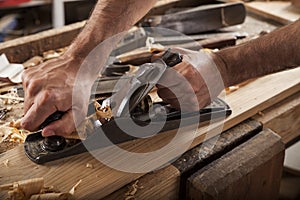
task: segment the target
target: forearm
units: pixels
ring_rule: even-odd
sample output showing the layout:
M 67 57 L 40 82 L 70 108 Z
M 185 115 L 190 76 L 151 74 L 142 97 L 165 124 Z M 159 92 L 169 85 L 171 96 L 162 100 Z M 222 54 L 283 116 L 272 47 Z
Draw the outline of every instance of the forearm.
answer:
M 217 63 L 219 67 L 225 83 L 225 87 L 239 83 L 248 79 L 257 77 L 290 68 L 295 67 L 300 65 L 300 24 L 300 19 L 294 23 L 276 30 L 264 36 L 241 45 L 221 50 L 214 55 Z
M 86 25 L 82 31 L 70 47 L 67 54 L 78 57 L 85 57 L 95 46 L 99 44 L 106 39 L 116 34 L 127 30 L 132 27 L 135 23 L 147 13 L 157 0 L 140 1 L 142 0 L 99 0 L 95 7 Z

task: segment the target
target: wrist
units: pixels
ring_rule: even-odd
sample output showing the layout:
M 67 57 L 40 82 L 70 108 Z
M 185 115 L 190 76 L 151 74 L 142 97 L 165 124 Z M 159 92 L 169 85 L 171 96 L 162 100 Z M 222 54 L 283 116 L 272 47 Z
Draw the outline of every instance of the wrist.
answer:
M 228 76 L 227 70 L 227 66 L 225 60 L 224 60 L 219 52 L 213 52 L 215 53 L 211 53 L 211 56 L 218 70 L 219 71 L 224 83 L 225 88 L 226 87 L 230 86 Z

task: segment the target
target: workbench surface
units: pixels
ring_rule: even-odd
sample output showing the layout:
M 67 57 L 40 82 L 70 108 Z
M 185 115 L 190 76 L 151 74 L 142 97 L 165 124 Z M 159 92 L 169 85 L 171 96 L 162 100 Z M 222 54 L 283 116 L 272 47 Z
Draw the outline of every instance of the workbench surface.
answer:
M 143 173 L 126 173 L 109 168 L 95 159 L 87 153 L 64 159 L 40 166 L 32 163 L 24 154 L 23 147 L 18 146 L 7 152 L 0 154 L 0 184 L 36 177 L 44 177 L 46 185 L 54 185 L 64 191 L 68 191 L 76 182 L 83 180 L 77 189 L 76 196 L 82 199 L 116 198 L 125 193 L 127 186 L 132 186 L 136 180 L 142 177 L 145 183 L 152 179 L 151 186 L 154 190 L 149 189 L 139 194 L 150 199 L 151 195 L 158 194 L 152 191 L 163 191 L 156 189 L 165 184 L 164 190 L 171 193 L 158 193 L 170 199 L 177 197 L 179 193 L 185 197 L 189 195 L 193 197 L 194 192 L 197 191 L 198 186 L 189 194 L 188 190 L 183 189 L 184 184 L 194 184 L 204 172 L 196 173 L 200 168 L 223 156 L 228 156 L 232 159 L 227 153 L 233 149 L 251 139 L 257 146 L 257 141 L 270 140 L 270 148 L 274 150 L 271 158 L 261 164 L 271 162 L 279 173 L 283 155 L 280 142 L 272 131 L 260 132 L 264 128 L 270 128 L 283 137 L 284 144 L 289 145 L 298 140 L 299 132 L 300 92 L 300 68 L 263 77 L 251 82 L 232 93 L 226 96 L 226 101 L 231 107 L 233 111 L 232 115 L 226 119 L 225 124 L 216 123 L 210 126 L 209 135 L 207 126 L 201 126 L 197 132 L 197 136 L 190 147 L 190 157 L 199 155 L 199 145 L 204 141 L 217 141 L 217 148 L 212 150 L 208 148 L 200 155 L 205 155 L 200 159 L 194 159 L 189 163 L 185 155 L 170 165 L 147 175 Z M 46 50 L 58 48 L 58 41 L 66 37 L 75 36 L 82 24 L 77 24 L 58 30 L 9 42 L 4 45 L 0 44 L 0 52 L 5 52 L 11 60 L 23 62 L 34 54 L 40 54 L 43 50 L 40 44 L 46 44 Z M 271 31 L 280 24 L 264 21 L 253 16 L 247 16 L 245 24 L 227 29 L 247 32 L 250 36 L 254 36 L 263 31 Z M 142 151 L 146 152 L 155 145 L 159 146 L 164 144 L 163 140 L 168 140 L 174 136 L 172 131 L 147 140 L 147 146 L 138 141 L 124 144 L 123 148 L 133 151 Z M 213 140 L 216 135 L 212 130 L 216 130 L 222 126 L 223 131 L 229 130 L 218 140 Z M 29 42 L 32 50 L 21 56 L 21 51 L 16 49 L 28 48 Z M 86 168 L 87 163 L 91 164 L 94 168 Z M 274 184 L 269 186 L 275 188 L 279 185 Z M 49 42 L 45 43 L 47 38 L 52 38 Z M 7 166 L 2 164 L 8 160 Z M 258 147 L 254 145 L 250 149 Z M 187 132 L 187 137 L 191 136 Z M 0 193 L 1 198 L 4 193 Z

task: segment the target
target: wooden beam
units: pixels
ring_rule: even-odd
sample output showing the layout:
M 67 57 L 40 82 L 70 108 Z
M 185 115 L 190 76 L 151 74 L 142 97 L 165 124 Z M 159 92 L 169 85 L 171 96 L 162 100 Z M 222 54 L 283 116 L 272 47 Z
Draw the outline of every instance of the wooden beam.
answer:
M 2 184 L 32 178 L 45 177 L 45 185 L 54 185 L 58 187 L 63 191 L 68 191 L 79 179 L 83 180 L 78 188 L 77 193 L 79 198 L 91 199 L 104 197 L 136 179 L 142 176 L 143 174 L 121 172 L 110 168 L 101 163 L 87 153 L 64 159 L 41 166 L 32 163 L 24 154 L 23 147 L 21 146 L 0 155 L 0 184 Z M 232 115 L 226 119 L 223 130 L 227 130 L 259 112 L 269 107 L 299 91 L 300 87 L 299 79 L 300 75 L 300 68 L 294 69 L 271 75 L 260 78 L 252 82 L 226 97 L 226 101 L 231 107 L 233 111 Z M 166 145 L 175 135 L 177 131 L 169 131 L 141 141 L 132 141 L 127 143 L 122 147 L 132 152 L 147 152 L 156 150 Z M 186 131 L 184 136 L 185 142 L 189 141 L 193 141 L 190 149 L 198 145 L 205 140 L 207 140 L 219 134 L 216 130 L 222 126 L 222 123 L 214 123 L 209 126 L 205 125 L 200 127 L 197 131 L 195 139 L 194 131 L 190 132 Z M 128 164 L 126 157 L 120 157 L 120 164 Z M 87 162 L 94 164 L 94 169 L 90 169 L 86 167 Z M 118 156 L 109 151 L 102 151 L 111 156 Z M 176 151 L 181 144 L 172 147 L 172 151 Z M 9 160 L 7 168 L 3 163 L 7 160 Z M 153 160 L 150 162 L 161 162 L 158 160 Z M 4 195 L 0 193 L 0 200 Z
M 85 22 L 78 22 L 58 29 L 54 29 L 42 32 L 32 35 L 23 37 L 2 43 L 0 43 L 0 54 L 5 53 L 7 57 L 10 62 L 22 63 L 31 58 L 38 55 L 42 55 L 43 52 L 60 48 L 68 46 L 78 34 L 83 26 L 84 26 Z
M 276 104 L 262 111 L 258 114 L 253 117 L 255 120 L 259 121 L 266 127 L 271 129 L 277 133 L 281 136 L 283 141 L 287 147 L 291 146 L 295 142 L 299 141 L 300 137 L 300 117 L 299 119 L 300 113 L 300 92 L 298 92 L 283 101 Z
M 192 149 L 184 154 L 177 160 L 172 164 L 181 172 L 181 184 L 179 198 L 184 200 L 186 196 L 187 186 L 186 184 L 189 177 L 200 169 L 212 162 L 218 159 L 228 152 L 245 142 L 259 133 L 262 129 L 262 125 L 258 122 L 254 120 L 246 120 L 238 125 L 224 132 L 219 136 L 212 138 Z
M 251 2 L 245 3 L 246 8 L 248 11 L 258 15 L 285 25 L 289 24 L 297 20 L 300 16 L 300 14 L 296 7 L 291 6 L 291 2 L 289 1 L 268 1 L 266 2 L 255 1 Z
M 187 199 L 201 200 L 212 199 L 222 199 L 226 200 L 237 199 L 277 199 L 279 191 L 281 176 L 283 167 L 284 153 L 284 144 L 281 142 L 280 137 L 270 130 L 266 129 L 251 139 L 228 153 L 221 158 L 204 167 L 189 178 L 187 183 L 188 195 Z

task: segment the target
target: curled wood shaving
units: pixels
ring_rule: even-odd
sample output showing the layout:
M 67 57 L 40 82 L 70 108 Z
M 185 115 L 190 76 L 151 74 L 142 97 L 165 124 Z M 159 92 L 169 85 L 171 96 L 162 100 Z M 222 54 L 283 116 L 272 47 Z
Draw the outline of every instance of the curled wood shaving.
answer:
M 43 187 L 44 183 L 44 179 L 42 178 L 34 178 L 36 179 L 32 179 L 21 181 L 16 182 L 0 186 L 0 190 L 8 190 L 8 193 L 9 199 L 16 200 L 20 200 L 29 199 L 33 194 L 37 194 L 40 193 L 40 192 Z
M 19 119 L 15 121 L 14 120 L 10 122 L 9 123 L 9 127 L 14 127 L 12 128 L 20 129 L 21 127 L 21 120 L 23 119 Z
M 132 184 L 129 188 L 129 189 L 125 194 L 125 200 L 135 199 L 135 196 L 138 191 L 138 189 L 142 189 L 144 187 L 138 186 L 138 180 L 136 180 L 135 183 Z
M 7 138 L 8 138 L 10 142 L 20 143 L 24 143 L 26 138 L 27 133 L 26 135 L 26 133 L 27 131 L 20 130 L 15 128 L 12 128 L 10 133 Z
M 23 144 L 26 138 L 26 137 L 30 132 L 26 130 L 20 129 L 20 120 L 18 120 L 15 122 L 13 121 L 3 125 L 4 126 L 0 126 L 0 143 L 4 141 L 7 141 L 21 144 L 22 142 Z
M 96 112 L 96 117 L 97 115 L 98 120 L 105 119 L 111 119 L 112 117 L 112 111 L 110 107 L 108 106 L 106 106 L 102 107 L 101 104 L 100 104 L 96 101 L 95 100 L 94 104 Z
M 62 54 L 57 52 L 53 50 L 50 50 L 46 52 L 43 52 L 43 57 L 44 61 L 60 57 Z

